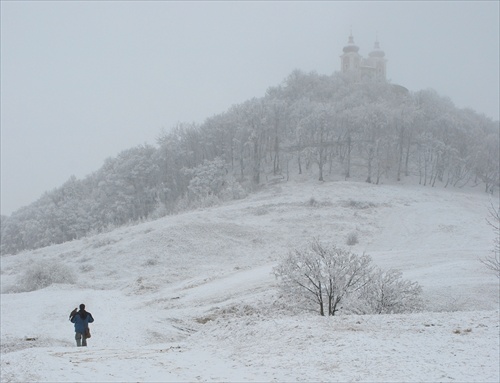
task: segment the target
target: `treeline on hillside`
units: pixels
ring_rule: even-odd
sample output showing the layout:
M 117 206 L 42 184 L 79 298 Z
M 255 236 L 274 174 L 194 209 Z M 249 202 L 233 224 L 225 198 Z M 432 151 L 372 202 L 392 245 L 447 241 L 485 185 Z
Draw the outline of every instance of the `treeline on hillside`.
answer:
M 271 176 L 288 180 L 297 174 L 310 173 L 323 180 L 327 177 L 358 178 L 377 184 L 384 178 L 399 180 L 405 176 L 416 176 L 421 185 L 462 186 L 466 184 L 482 184 L 487 193 L 499 186 L 499 123 L 468 109 L 459 109 L 448 99 L 429 89 L 410 94 L 405 88 L 385 82 L 358 81 L 339 73 L 329 76 L 294 71 L 281 85 L 269 89 L 264 97 L 256 98 L 234 106 L 224 113 L 209 118 L 202 124 L 182 124 L 160 135 L 156 146 L 142 145 L 124 151 L 114 158 L 108 159 L 98 171 L 81 180 L 72 177 L 60 187 L 45 194 L 34 203 L 17 211 L 7 218 L 2 217 L 1 240 L 2 255 L 68 241 L 132 222 L 156 218 L 190 208 L 212 204 L 222 200 L 241 198 Z

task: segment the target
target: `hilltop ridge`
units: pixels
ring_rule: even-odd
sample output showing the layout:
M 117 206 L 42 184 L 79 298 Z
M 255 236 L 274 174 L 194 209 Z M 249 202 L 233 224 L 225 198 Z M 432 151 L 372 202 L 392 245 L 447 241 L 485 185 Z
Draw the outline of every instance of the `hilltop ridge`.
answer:
M 400 88 L 385 81 L 358 80 L 348 73 L 329 76 L 297 71 L 291 73 L 281 84 L 269 88 L 265 95 L 233 106 L 223 113 L 208 118 L 201 125 L 181 123 L 160 135 L 156 146 L 142 145 L 124 151 L 114 158 L 109 158 L 98 171 L 81 180 L 72 177 L 60 187 L 41 196 L 37 201 L 2 219 L 2 255 L 69 241 L 117 227 L 245 197 L 273 179 L 292 181 L 306 177 L 320 181 L 363 180 L 373 184 L 414 181 L 422 186 L 453 187 L 478 186 L 488 193 L 498 190 L 500 169 L 498 123 L 467 109 L 457 109 L 448 98 L 439 96 L 435 91 L 401 92 Z

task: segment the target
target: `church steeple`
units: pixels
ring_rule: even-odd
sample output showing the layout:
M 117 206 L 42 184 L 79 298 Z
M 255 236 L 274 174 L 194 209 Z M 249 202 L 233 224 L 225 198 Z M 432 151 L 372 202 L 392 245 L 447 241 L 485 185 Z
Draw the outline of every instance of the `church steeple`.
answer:
M 369 54 L 370 57 L 384 57 L 385 55 L 384 51 L 380 49 L 380 45 L 378 39 L 377 39 L 374 44 L 374 48 L 373 49 Z
M 385 52 L 380 48 L 378 36 L 374 44 L 374 48 L 369 54 L 371 65 L 374 69 L 376 77 L 382 79 L 386 79 L 386 65 Z
M 354 43 L 354 38 L 351 30 L 351 34 L 349 36 L 348 41 L 348 45 L 344 46 L 343 51 L 345 53 L 353 52 L 357 52 L 359 51 L 359 47 Z
M 346 72 L 351 71 L 358 69 L 361 61 L 361 56 L 358 54 L 359 48 L 354 42 L 354 38 L 351 31 L 349 36 L 347 45 L 343 49 L 343 55 L 341 55 L 341 64 L 342 72 Z

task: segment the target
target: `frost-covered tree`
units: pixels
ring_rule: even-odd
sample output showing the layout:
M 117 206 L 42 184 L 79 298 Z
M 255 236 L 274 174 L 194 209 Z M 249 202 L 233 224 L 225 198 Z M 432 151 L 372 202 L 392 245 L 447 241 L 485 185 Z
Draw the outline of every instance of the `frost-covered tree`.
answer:
M 188 187 L 189 195 L 191 199 L 204 199 L 211 196 L 218 197 L 224 186 L 227 173 L 225 162 L 221 158 L 217 158 L 212 161 L 206 160 L 200 165 L 194 168 L 184 170 L 187 175 L 191 177 Z
M 247 133 L 243 135 L 246 138 L 240 143 L 249 150 L 247 152 L 251 163 L 251 178 L 254 185 L 259 185 L 261 177 L 263 159 L 264 159 L 266 143 L 269 136 L 270 127 L 265 100 L 254 98 L 242 104 L 237 110 L 237 120 Z
M 369 281 L 369 276 L 372 269 L 370 256 L 364 255 L 360 256 L 332 245 L 325 245 L 314 239 L 306 248 L 290 251 L 286 257 L 282 259 L 278 266 L 274 268 L 275 275 L 281 280 L 283 288 L 313 301 L 318 305 L 320 315 L 332 316 L 337 313 L 343 300 L 364 287 Z
M 423 306 L 423 301 L 421 297 L 422 290 L 418 283 L 402 279 L 402 272 L 392 269 L 384 271 L 373 266 L 371 258 L 364 254 L 360 256 L 336 246 L 322 244 L 317 240 L 313 240 L 309 245 L 301 249 L 297 249 L 289 252 L 274 269 L 275 276 L 280 279 L 282 287 L 287 294 L 295 297 L 297 301 L 312 301 L 319 309 L 320 315 L 334 316 L 341 308 L 345 313 L 372 314 L 397 313 L 419 311 Z
M 369 278 L 369 282 L 353 296 L 352 296 L 348 306 L 350 311 L 360 314 L 389 314 L 420 311 L 423 306 L 423 300 L 421 296 L 422 290 L 421 286 L 416 282 L 403 279 L 401 271 L 394 269 L 384 270 L 377 268 L 371 274 Z
M 159 167 L 156 161 L 156 149 L 148 145 L 142 145 L 121 152 L 117 157 L 108 159 L 94 177 L 97 184 L 92 193 L 92 197 L 95 202 L 93 206 L 93 213 L 98 219 L 102 226 L 111 225 L 119 225 L 145 218 L 155 209 L 157 202 L 157 192 L 160 179 Z
M 236 179 L 249 190 L 286 171 L 286 181 L 295 174 L 308 175 L 321 180 L 340 176 L 377 183 L 383 182 L 383 177 L 399 181 L 404 176 L 418 175 L 422 185 L 461 187 L 468 184 L 483 185 L 486 192 L 491 193 L 500 187 L 499 123 L 468 109 L 457 109 L 448 98 L 439 96 L 434 90 L 424 90 L 413 93 L 389 83 L 355 79 L 346 74 L 336 73 L 330 76 L 296 70 L 277 86 L 270 88 L 264 96 L 234 105 L 225 112 L 209 118 L 202 124 L 180 123 L 160 133 L 156 146 L 145 145 L 129 149 L 106 161 L 101 168 L 82 180 L 72 178 L 59 188 L 45 193 L 36 201 L 1 220 L 1 251 L 11 253 L 75 239 L 88 234 L 140 220 L 158 217 L 185 209 L 188 195 L 193 196 L 193 191 L 204 193 L 185 169 L 196 169 L 207 161 L 223 160 L 228 179 Z M 241 195 L 242 189 L 234 182 L 233 194 Z
M 487 220 L 488 225 L 493 229 L 495 235 L 494 244 L 493 248 L 490 255 L 480 258 L 480 262 L 484 264 L 487 268 L 497 275 L 498 278 L 500 278 L 500 208 L 496 209 L 492 204 L 489 210 L 489 216 Z

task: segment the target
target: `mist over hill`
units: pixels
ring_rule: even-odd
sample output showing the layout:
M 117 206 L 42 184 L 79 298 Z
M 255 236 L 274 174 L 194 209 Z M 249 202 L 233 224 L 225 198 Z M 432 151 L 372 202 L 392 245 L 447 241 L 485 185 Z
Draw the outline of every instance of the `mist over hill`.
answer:
M 412 92 L 388 82 L 365 79 L 361 81 L 339 73 L 328 76 L 296 71 L 290 74 L 280 85 L 269 88 L 265 96 L 235 105 L 225 112 L 208 118 L 200 125 L 183 123 L 159 135 L 156 146 L 141 145 L 124 151 L 114 158 L 109 158 L 100 169 L 84 179 L 71 178 L 60 187 L 46 193 L 33 203 L 2 219 L 1 236 L 1 253 L 6 254 L 57 244 L 110 230 L 128 224 L 157 218 L 191 209 L 243 198 L 263 185 L 280 180 L 290 181 L 305 175 L 320 181 L 339 180 L 355 180 L 378 184 L 409 179 L 425 187 L 451 187 L 476 186 L 490 194 L 499 187 L 499 124 L 471 110 L 456 108 L 450 100 L 431 90 Z

